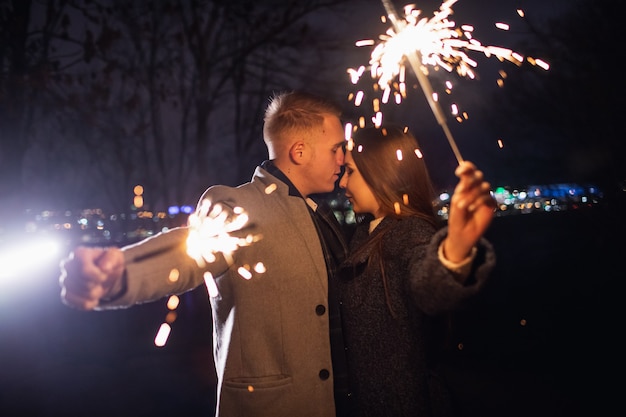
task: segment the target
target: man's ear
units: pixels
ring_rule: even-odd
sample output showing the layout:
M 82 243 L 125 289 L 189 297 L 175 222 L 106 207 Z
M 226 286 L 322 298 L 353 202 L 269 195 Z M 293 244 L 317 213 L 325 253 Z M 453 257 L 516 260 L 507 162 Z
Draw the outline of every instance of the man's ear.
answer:
M 305 152 L 305 148 L 306 148 L 304 143 L 300 141 L 294 143 L 291 147 L 289 152 L 290 158 L 291 159 L 293 163 L 298 164 L 298 165 L 303 163 L 304 162 Z

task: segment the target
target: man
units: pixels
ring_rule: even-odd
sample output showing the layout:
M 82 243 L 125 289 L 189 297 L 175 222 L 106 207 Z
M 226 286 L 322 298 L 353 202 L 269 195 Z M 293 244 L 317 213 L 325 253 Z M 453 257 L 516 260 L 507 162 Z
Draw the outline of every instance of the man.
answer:
M 209 271 L 218 291 L 211 299 L 214 339 L 214 361 L 218 378 L 216 416 L 227 417 L 283 416 L 318 417 L 347 416 L 350 393 L 344 383 L 346 379 L 339 314 L 333 287 L 335 267 L 345 258 L 347 248 L 338 223 L 329 208 L 318 205 L 308 196 L 333 191 L 343 163 L 344 132 L 340 119 L 341 109 L 330 101 L 303 92 L 289 92 L 275 95 L 265 112 L 264 137 L 270 158 L 257 168 L 251 181 L 238 187 L 214 186 L 208 189 L 200 200 L 222 205 L 226 210 L 240 207 L 247 211 L 249 219 L 245 232 L 260 237 L 255 243 L 237 249 L 229 260 L 217 252 L 217 260 L 201 267 L 187 252 L 188 228 L 176 228 L 125 248 L 77 248 L 61 266 L 61 298 L 67 305 L 84 310 L 98 310 L 127 307 L 191 290 L 204 283 L 204 273 Z M 237 271 L 240 266 L 264 264 L 265 271 L 245 280 Z

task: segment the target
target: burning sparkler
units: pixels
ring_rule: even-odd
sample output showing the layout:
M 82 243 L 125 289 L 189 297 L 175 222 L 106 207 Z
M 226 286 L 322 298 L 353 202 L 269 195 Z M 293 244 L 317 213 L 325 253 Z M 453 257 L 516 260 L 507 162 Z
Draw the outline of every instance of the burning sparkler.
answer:
M 457 0 L 445 0 L 432 18 L 420 18 L 421 11 L 406 5 L 404 19 L 399 18 L 390 0 L 381 0 L 392 26 L 384 35 L 380 35 L 380 40 L 371 53 L 370 72 L 382 91 L 382 102 L 386 103 L 392 94 L 398 104 L 406 95 L 405 74 L 405 60 L 409 63 L 416 76 L 437 121 L 441 126 L 459 163 L 463 160 L 447 124 L 446 119 L 427 76 L 427 65 L 436 69 L 442 68 L 449 72 L 456 71 L 461 77 L 475 78 L 474 68 L 478 65 L 466 52 L 477 51 L 488 57 L 494 56 L 502 61 L 506 60 L 520 66 L 525 57 L 509 49 L 496 46 L 485 46 L 472 37 L 473 27 L 469 24 L 457 28 L 455 22 L 448 19 Z M 362 67 L 358 69 L 347 69 L 355 85 L 366 69 Z M 547 69 L 547 64 L 540 60 L 528 58 L 529 62 Z M 360 104 L 363 95 L 361 91 L 354 96 L 356 106 Z M 356 46 L 375 45 L 374 41 L 359 41 Z M 380 123 L 383 116 L 379 113 L 373 122 Z M 508 29 L 508 25 L 498 23 L 497 27 L 504 30 Z M 518 11 L 521 17 L 523 12 Z M 399 82 L 393 83 L 396 78 Z
M 248 235 L 244 238 L 232 236 L 231 232 L 240 231 L 248 221 L 248 214 L 240 207 L 228 208 L 205 199 L 200 204 L 197 210 L 188 217 L 189 234 L 187 240 L 187 254 L 195 260 L 200 267 L 215 261 L 218 252 L 223 254 L 229 264 L 233 263 L 232 255 L 239 247 L 247 246 L 261 238 L 258 236 Z M 165 345 L 171 331 L 171 324 L 177 319 L 175 311 L 179 303 L 179 298 L 173 294 L 168 300 L 167 306 L 170 311 L 167 315 L 165 321 L 160 326 L 154 341 L 156 346 L 161 347 Z M 213 297 L 217 295 L 217 289 L 211 273 L 207 271 L 204 276 L 209 295 Z M 178 280 L 180 272 L 176 269 L 171 269 L 168 279 L 172 281 Z M 250 279 L 251 274 L 244 266 L 239 268 L 240 274 L 246 279 Z M 265 273 L 263 265 L 259 262 L 254 268 L 256 273 Z
M 221 252 L 230 264 L 232 261 L 232 253 L 240 247 L 249 245 L 258 240 L 259 236 L 248 235 L 244 238 L 232 236 L 231 232 L 240 230 L 248 222 L 248 214 L 240 207 L 236 207 L 230 210 L 219 204 L 214 205 L 208 200 L 203 200 L 198 210 L 190 215 L 188 220 L 189 234 L 187 241 L 187 253 L 201 265 L 216 261 L 216 253 Z

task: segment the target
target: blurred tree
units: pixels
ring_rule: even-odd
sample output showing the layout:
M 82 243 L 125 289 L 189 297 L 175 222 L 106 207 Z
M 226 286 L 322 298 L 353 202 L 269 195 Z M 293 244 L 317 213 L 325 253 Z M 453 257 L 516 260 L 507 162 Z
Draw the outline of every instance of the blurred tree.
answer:
M 38 126 L 46 113 L 54 105 L 47 94 L 52 85 L 59 80 L 55 77 L 63 71 L 59 64 L 59 50 L 51 45 L 56 40 L 60 43 L 66 42 L 69 23 L 65 14 L 66 0 L 49 1 L 42 5 L 29 0 L 2 0 L 0 4 L 0 195 L 2 199 L 0 206 L 0 215 L 17 213 L 23 209 L 29 192 L 27 185 L 29 178 L 29 172 L 24 170 L 24 162 L 29 152 L 46 152 L 51 143 L 45 137 L 41 143 L 36 143 Z M 41 12 L 34 20 L 32 16 L 32 6 L 37 6 Z
M 262 113 L 269 96 L 276 90 L 315 87 L 316 91 L 340 98 L 344 93 L 336 87 L 348 79 L 328 76 L 331 72 L 337 74 L 337 50 L 353 45 L 338 37 L 326 21 L 347 11 L 347 0 L 285 1 L 266 2 L 244 1 L 143 0 L 130 2 L 118 0 L 44 0 L 24 9 L 25 2 L 2 3 L 3 19 L 22 22 L 21 31 L 4 33 L 7 66 L 29 83 L 11 83 L 8 73 L 3 73 L 2 105 L 7 106 L 29 91 L 37 100 L 19 102 L 23 112 L 20 126 L 29 126 L 20 135 L 31 138 L 10 145 L 12 166 L 2 168 L 14 176 L 3 181 L 16 195 L 36 192 L 43 205 L 62 208 L 96 206 L 112 210 L 126 210 L 132 200 L 132 188 L 137 184 L 144 185 L 147 207 L 163 209 L 169 204 L 194 202 L 207 185 L 218 183 L 234 184 L 249 179 L 252 167 L 266 156 L 261 134 Z M 23 40 L 21 50 L 39 53 L 47 82 L 44 86 L 31 84 L 33 77 L 26 77 L 12 45 L 27 33 L 48 37 L 43 40 Z M 23 123 L 45 99 L 47 107 L 41 120 Z M 58 19 L 52 23 L 41 24 L 42 16 Z M 8 94 L 10 87 L 21 88 L 19 94 Z M 3 128 L 3 150 L 9 134 Z M 25 172 L 29 181 L 15 181 Z M 50 58 L 52 50 L 60 56 Z

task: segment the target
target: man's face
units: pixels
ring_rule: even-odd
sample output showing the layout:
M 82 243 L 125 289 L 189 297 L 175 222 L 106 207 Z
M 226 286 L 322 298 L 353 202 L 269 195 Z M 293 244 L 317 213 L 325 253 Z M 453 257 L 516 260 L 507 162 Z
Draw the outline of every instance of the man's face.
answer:
M 313 154 L 308 164 L 307 171 L 308 194 L 326 193 L 334 190 L 336 181 L 338 180 L 344 160 L 343 146 L 345 142 L 343 127 L 341 122 L 338 117 L 329 115 L 324 118 L 323 129 L 315 134 L 311 141 L 313 149 Z

